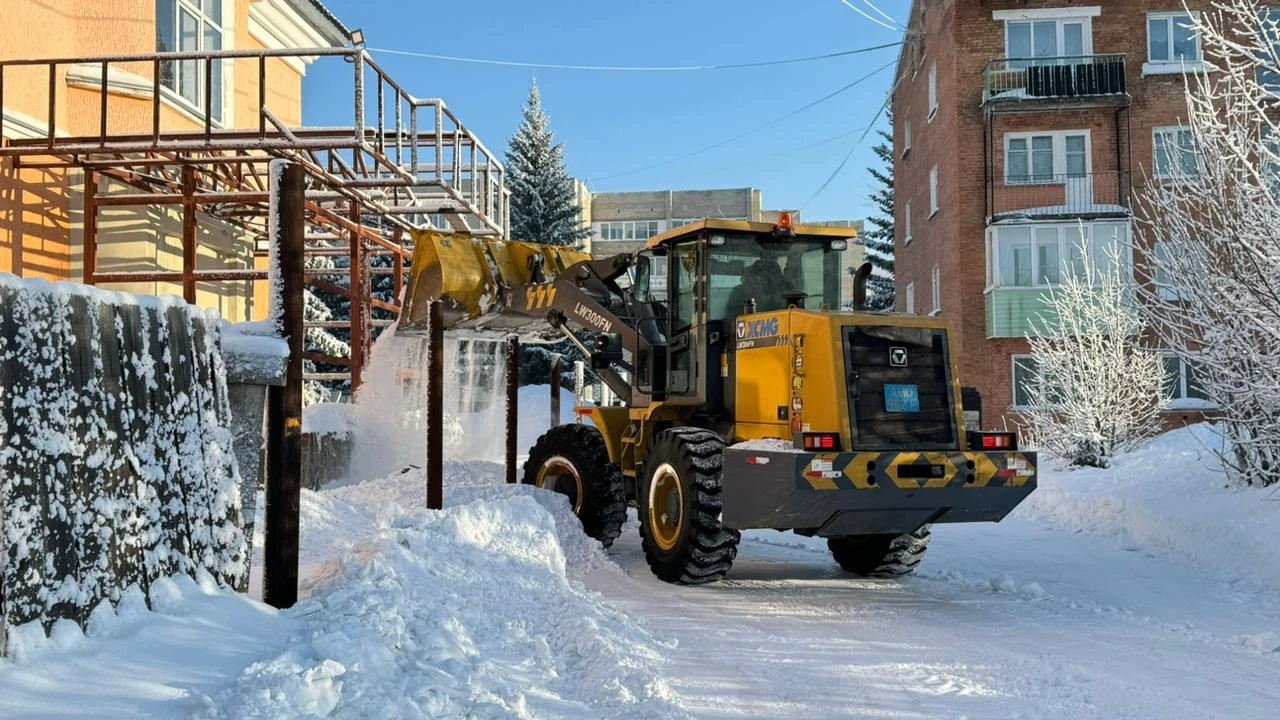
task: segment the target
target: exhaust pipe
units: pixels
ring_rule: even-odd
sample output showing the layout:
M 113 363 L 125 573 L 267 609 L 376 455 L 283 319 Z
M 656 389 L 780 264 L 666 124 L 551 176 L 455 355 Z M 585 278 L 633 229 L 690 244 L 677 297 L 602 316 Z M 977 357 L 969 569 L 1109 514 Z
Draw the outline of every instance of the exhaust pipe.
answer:
M 854 272 L 853 298 L 853 310 L 866 310 L 866 284 L 872 270 L 872 266 L 870 262 L 865 262 Z

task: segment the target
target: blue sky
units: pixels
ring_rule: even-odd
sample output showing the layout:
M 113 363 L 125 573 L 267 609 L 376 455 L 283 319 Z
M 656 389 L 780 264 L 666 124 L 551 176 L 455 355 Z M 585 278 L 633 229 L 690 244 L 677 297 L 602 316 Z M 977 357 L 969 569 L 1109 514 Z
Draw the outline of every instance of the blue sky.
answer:
M 892 79 L 892 65 L 856 87 L 786 121 L 694 157 L 645 170 L 636 170 L 704 148 L 791 112 L 896 59 L 898 47 L 860 55 L 772 67 L 672 73 L 591 72 L 478 65 L 373 53 L 375 61 L 411 93 L 420 97 L 440 97 L 489 146 L 500 153 L 518 123 L 530 80 L 536 75 L 556 138 L 565 142 L 568 169 L 596 192 L 750 186 L 762 189 L 766 208 L 801 207 L 806 220 L 863 219 L 870 211 L 867 166 L 874 160 L 870 148 L 878 138 L 871 133 L 824 193 L 806 204 L 858 139 L 883 102 Z M 651 0 L 641 3 L 546 0 L 536 3 L 489 0 L 444 3 L 427 0 L 325 0 L 349 28 L 363 28 L 368 47 L 529 62 L 621 66 L 730 64 L 815 55 L 900 41 L 903 33 L 874 24 L 836 0 Z M 331 63 L 314 65 L 304 90 L 306 123 L 319 124 L 349 116 L 351 80 Z M 906 21 L 907 0 L 871 0 L 901 23 Z

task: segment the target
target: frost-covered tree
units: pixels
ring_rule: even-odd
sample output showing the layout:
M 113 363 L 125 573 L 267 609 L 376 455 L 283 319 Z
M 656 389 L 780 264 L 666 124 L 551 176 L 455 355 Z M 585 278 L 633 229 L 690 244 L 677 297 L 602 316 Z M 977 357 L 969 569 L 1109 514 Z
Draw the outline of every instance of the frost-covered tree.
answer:
M 1031 322 L 1032 333 L 1028 336 L 1035 377 L 1022 388 L 1031 402 L 1023 413 L 1028 441 L 1078 465 L 1108 467 L 1114 455 L 1133 449 L 1161 430 L 1161 411 L 1167 406 L 1162 359 L 1158 351 L 1141 341 L 1142 321 L 1135 302 L 1132 281 L 1118 269 L 1127 267 L 1115 245 L 1102 265 L 1096 268 L 1084 241 L 1069 273 L 1042 299 L 1046 310 Z
M 331 303 L 327 303 L 317 294 L 307 287 L 304 291 L 304 320 L 308 322 L 320 322 L 348 319 L 350 314 L 349 302 L 335 296 Z M 305 340 L 306 350 L 336 357 L 350 357 L 351 345 L 327 328 L 313 326 L 306 329 Z M 332 256 L 307 256 L 304 262 L 308 272 L 327 281 L 349 287 L 350 274 L 325 275 L 325 270 L 334 270 L 337 266 Z M 312 381 L 304 382 L 303 394 L 304 404 L 310 405 L 326 401 L 331 391 L 338 390 L 340 383 Z M 307 359 L 304 363 L 308 372 L 336 372 L 346 369 L 340 366 L 322 365 Z
M 1194 369 L 1200 389 L 1216 407 L 1227 442 L 1221 460 L 1239 481 L 1263 486 L 1280 482 L 1280 195 L 1280 96 L 1280 13 L 1252 0 L 1222 0 L 1195 21 L 1209 72 L 1191 74 L 1186 91 L 1188 113 L 1183 135 L 1157 148 L 1156 180 L 1147 183 L 1142 210 L 1155 246 L 1136 248 L 1148 268 L 1151 282 L 1142 289 L 1146 318 L 1167 346 Z
M 542 108 L 539 89 L 535 81 L 531 86 L 521 124 L 511 139 L 506 154 L 507 185 L 511 192 L 510 203 L 512 239 L 543 244 L 578 246 L 589 234 L 589 229 L 583 226 L 580 219 L 582 208 L 577 199 L 573 183 L 565 168 L 563 143 L 555 143 L 553 134 L 549 128 L 549 119 Z
M 894 240 L 895 232 L 894 209 L 893 143 L 891 133 L 880 130 L 879 134 L 882 141 L 872 148 L 879 160 L 879 167 L 868 167 L 875 188 L 869 197 L 876 208 L 876 214 L 868 218 L 867 222 L 870 228 L 864 231 L 861 237 L 861 244 L 866 248 L 866 259 L 872 264 L 873 270 L 867 285 L 867 305 L 873 309 L 891 309 L 894 305 L 895 294 L 894 283 Z M 852 274 L 857 273 L 857 268 L 852 267 L 847 270 Z

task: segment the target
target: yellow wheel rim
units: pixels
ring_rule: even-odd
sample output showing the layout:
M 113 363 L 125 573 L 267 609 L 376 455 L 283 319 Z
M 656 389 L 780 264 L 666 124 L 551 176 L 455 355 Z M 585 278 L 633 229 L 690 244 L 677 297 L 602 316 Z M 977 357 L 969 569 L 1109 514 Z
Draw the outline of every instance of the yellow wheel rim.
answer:
M 583 504 L 584 491 L 581 477 L 572 462 L 561 456 L 553 456 L 543 463 L 538 472 L 535 485 L 540 488 L 549 489 L 569 496 L 572 504 L 574 513 L 579 513 Z
M 674 548 L 681 534 L 683 522 L 684 506 L 683 489 L 677 473 L 672 464 L 664 463 L 655 470 L 650 482 L 648 509 L 648 523 L 654 543 L 665 552 Z

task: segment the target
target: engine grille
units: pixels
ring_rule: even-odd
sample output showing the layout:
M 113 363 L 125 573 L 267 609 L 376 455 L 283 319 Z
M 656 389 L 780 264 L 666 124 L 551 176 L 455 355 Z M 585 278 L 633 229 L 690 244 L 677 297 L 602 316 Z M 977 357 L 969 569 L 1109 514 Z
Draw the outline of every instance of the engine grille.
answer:
M 923 449 L 958 449 L 947 334 L 943 329 L 878 326 L 844 327 L 843 335 L 853 450 Z M 910 395 L 904 387 L 914 387 L 918 404 L 908 398 L 887 399 L 885 386 L 900 386 L 891 390 L 892 394 Z

